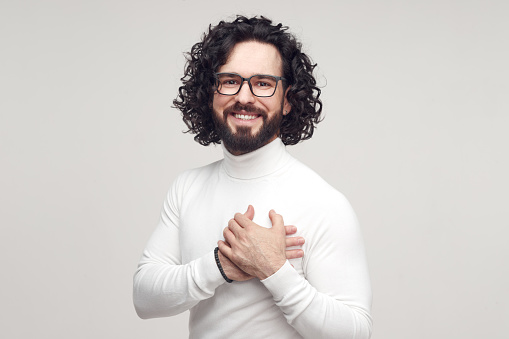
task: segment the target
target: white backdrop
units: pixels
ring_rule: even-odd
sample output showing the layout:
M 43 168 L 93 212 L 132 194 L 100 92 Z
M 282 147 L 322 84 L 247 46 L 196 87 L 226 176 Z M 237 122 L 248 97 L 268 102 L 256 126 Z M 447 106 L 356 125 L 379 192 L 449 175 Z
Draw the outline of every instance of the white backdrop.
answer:
M 142 250 L 156 224 L 164 196 L 177 173 L 221 158 L 220 147 L 200 147 L 185 130 L 178 111 L 171 108 L 184 68 L 183 54 L 197 41 L 208 25 L 238 13 L 248 15 L 263 14 L 292 28 L 318 66 L 317 73 L 323 92 L 325 119 L 311 140 L 290 148 L 291 153 L 311 167 L 349 198 L 359 217 L 366 242 L 374 295 L 374 339 L 481 338 L 507 338 L 509 327 L 508 219 L 509 71 L 509 2 L 501 0 L 357 1 L 129 1 L 0 1 L 0 148 L 1 278 L 0 334 L 1 338 L 187 338 L 187 313 L 172 318 L 143 321 L 137 318 L 132 303 L 132 277 Z

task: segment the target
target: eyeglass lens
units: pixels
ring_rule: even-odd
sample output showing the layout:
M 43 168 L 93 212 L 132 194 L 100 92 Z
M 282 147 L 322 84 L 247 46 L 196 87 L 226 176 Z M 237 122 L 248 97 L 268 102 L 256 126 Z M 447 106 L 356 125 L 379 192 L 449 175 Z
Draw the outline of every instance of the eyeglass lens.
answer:
M 267 75 L 255 75 L 250 78 L 250 87 L 252 92 L 255 96 L 264 97 L 268 97 L 272 96 L 275 92 L 277 84 L 277 78 Z M 243 82 L 242 77 L 236 74 L 228 74 L 217 74 L 218 82 L 217 90 L 220 94 L 227 95 L 234 95 L 238 93 Z

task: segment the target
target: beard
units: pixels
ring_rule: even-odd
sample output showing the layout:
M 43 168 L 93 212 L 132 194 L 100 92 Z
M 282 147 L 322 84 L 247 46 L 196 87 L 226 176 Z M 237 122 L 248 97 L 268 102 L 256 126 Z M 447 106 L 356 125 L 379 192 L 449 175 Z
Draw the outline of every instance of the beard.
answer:
M 278 134 L 282 119 L 282 108 L 269 119 L 265 111 L 252 105 L 244 105 L 237 102 L 233 105 L 228 107 L 224 110 L 222 118 L 217 111 L 213 111 L 213 118 L 217 133 L 224 144 L 225 148 L 231 153 L 237 155 L 248 153 L 253 151 L 265 145 Z M 242 126 L 237 126 L 235 132 L 228 126 L 227 121 L 228 116 L 234 111 L 242 111 L 258 114 L 263 118 L 262 125 L 256 134 L 252 135 L 252 127 Z

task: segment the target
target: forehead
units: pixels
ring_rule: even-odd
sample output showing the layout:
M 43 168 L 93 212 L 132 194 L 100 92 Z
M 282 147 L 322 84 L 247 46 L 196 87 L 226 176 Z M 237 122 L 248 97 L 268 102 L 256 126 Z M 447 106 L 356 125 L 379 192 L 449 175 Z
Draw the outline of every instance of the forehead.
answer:
M 273 45 L 254 41 L 250 41 L 246 42 L 242 42 L 235 45 L 228 58 L 226 63 L 219 68 L 218 72 L 226 72 L 237 73 L 245 77 L 255 74 L 267 74 L 271 75 L 282 76 L 282 60 L 279 51 Z

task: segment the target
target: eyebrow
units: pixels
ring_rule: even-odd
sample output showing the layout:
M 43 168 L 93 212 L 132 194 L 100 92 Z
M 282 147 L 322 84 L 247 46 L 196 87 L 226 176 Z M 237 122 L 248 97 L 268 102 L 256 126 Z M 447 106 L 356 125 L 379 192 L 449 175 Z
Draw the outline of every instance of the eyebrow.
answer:
M 256 73 L 249 76 L 243 78 L 248 78 L 256 76 L 262 78 L 262 79 L 267 78 L 280 77 L 280 76 L 268 74 L 258 74 Z M 243 77 L 243 76 L 235 72 L 217 72 L 223 75 L 235 75 Z
M 256 76 L 263 79 L 273 78 L 277 76 L 262 74 L 255 74 L 252 76 Z

